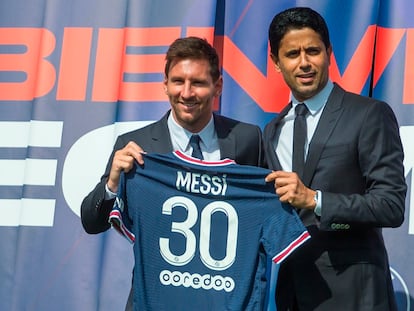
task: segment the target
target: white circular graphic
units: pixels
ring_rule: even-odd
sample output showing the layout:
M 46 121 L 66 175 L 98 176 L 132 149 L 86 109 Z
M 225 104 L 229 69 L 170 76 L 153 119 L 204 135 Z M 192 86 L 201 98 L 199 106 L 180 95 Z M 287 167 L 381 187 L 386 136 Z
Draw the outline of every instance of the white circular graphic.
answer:
M 146 126 L 155 121 L 137 121 L 133 122 L 121 122 L 99 128 L 85 134 L 76 141 L 68 152 L 64 163 L 62 175 L 62 189 L 64 197 L 69 207 L 76 215 L 80 216 L 80 206 L 84 197 L 92 190 L 99 181 L 104 171 L 115 141 L 118 135 Z

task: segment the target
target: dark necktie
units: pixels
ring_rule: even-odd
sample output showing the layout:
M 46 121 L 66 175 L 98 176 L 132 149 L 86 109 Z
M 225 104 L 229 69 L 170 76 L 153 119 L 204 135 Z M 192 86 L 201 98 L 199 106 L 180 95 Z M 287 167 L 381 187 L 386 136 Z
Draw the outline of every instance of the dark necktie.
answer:
M 292 163 L 292 171 L 296 172 L 300 178 L 302 177 L 304 168 L 305 156 L 305 144 L 307 135 L 306 114 L 309 112 L 307 106 L 302 103 L 296 106 L 295 111 L 296 116 L 294 123 L 293 140 Z
M 193 150 L 192 153 L 192 157 L 197 158 L 201 160 L 203 160 L 203 157 L 200 146 L 200 136 L 195 134 L 191 136 L 189 143 Z

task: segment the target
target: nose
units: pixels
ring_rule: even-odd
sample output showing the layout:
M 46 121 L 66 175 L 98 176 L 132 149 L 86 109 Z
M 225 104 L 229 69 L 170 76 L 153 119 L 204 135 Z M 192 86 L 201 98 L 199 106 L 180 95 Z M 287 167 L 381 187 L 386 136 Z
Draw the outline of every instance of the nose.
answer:
M 310 68 L 310 65 L 308 57 L 306 53 L 304 52 L 303 51 L 300 55 L 300 66 L 302 69 L 309 68 Z
M 193 96 L 193 92 L 191 83 L 187 81 L 183 84 L 181 95 L 184 98 L 189 98 Z

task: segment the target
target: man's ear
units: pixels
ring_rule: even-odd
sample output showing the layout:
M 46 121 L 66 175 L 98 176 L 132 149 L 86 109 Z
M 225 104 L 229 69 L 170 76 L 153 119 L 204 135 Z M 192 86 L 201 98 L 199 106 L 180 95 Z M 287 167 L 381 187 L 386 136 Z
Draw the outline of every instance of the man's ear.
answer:
M 219 79 L 216 81 L 215 86 L 215 96 L 217 97 L 221 95 L 223 88 L 223 77 L 220 75 Z
M 275 69 L 277 72 L 281 72 L 279 65 L 278 57 L 272 53 L 270 53 L 270 58 L 271 58 L 274 65 Z
M 330 65 L 331 58 L 332 54 L 332 45 L 331 45 L 327 48 L 327 52 L 329 64 Z
M 164 77 L 163 83 L 163 87 L 165 94 L 169 95 L 168 94 L 167 85 L 168 79 L 167 77 Z

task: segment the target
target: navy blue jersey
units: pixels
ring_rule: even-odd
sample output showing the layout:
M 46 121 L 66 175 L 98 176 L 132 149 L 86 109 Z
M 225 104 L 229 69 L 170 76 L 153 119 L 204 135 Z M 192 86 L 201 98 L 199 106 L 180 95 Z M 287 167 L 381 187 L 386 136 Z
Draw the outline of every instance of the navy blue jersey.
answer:
M 282 204 L 274 191 L 273 183 L 265 183 L 265 177 L 270 171 L 262 168 L 238 165 L 233 160 L 223 160 L 216 162 L 205 162 L 175 152 L 166 155 L 156 154 L 144 154 L 144 166 L 138 166 L 127 174 L 121 175 L 119 190 L 110 218 L 112 225 L 134 244 L 135 265 L 133 290 L 135 310 L 181 310 L 262 310 L 265 302 L 267 257 L 278 263 L 309 238 L 309 234 L 291 206 Z

